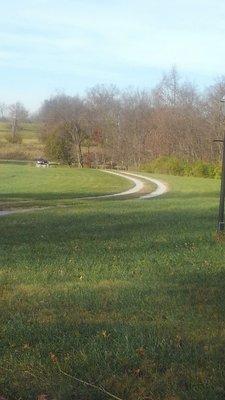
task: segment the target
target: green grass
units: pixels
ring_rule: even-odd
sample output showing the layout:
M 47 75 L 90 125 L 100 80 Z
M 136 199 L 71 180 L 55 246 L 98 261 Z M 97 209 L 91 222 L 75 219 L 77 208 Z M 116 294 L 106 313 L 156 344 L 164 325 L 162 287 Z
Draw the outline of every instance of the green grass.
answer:
M 0 205 L 1 209 L 38 206 L 72 204 L 77 197 L 102 195 L 106 194 L 119 192 L 127 189 L 133 185 L 125 179 L 110 175 L 103 172 L 90 169 L 79 169 L 64 167 L 36 168 L 34 164 L 8 163 L 0 164 Z
M 48 210 L 8 216 L 0 218 L 1 312 L 1 338 L 0 393 L 10 400 L 20 399 L 25 400 L 34 399 L 41 394 L 48 394 L 50 399 L 77 400 L 101 400 L 110 398 L 94 389 L 88 388 L 60 372 L 51 353 L 56 356 L 63 371 L 71 375 L 101 386 L 125 400 L 223 400 L 225 396 L 224 361 L 225 330 L 224 305 L 225 273 L 224 269 L 225 243 L 216 239 L 215 235 L 218 199 L 219 181 L 195 178 L 161 177 L 170 184 L 171 192 L 160 198 L 148 201 L 133 200 L 115 201 L 78 201 L 72 208 Z

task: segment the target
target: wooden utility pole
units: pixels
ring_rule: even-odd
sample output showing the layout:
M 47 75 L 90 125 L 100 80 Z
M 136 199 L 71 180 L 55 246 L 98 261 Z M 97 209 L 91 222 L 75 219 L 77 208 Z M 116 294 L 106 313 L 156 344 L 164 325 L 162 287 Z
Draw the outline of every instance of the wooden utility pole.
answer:
M 224 212 L 225 192 L 225 133 L 224 136 L 223 140 L 217 139 L 219 140 L 214 140 L 214 142 L 219 142 L 223 143 L 223 149 L 222 154 L 223 152 L 222 161 L 222 167 L 221 182 L 220 199 L 219 206 L 218 225 L 217 231 L 220 232 L 224 232 Z M 225 117 L 225 96 L 222 97 L 221 102 L 222 113 Z

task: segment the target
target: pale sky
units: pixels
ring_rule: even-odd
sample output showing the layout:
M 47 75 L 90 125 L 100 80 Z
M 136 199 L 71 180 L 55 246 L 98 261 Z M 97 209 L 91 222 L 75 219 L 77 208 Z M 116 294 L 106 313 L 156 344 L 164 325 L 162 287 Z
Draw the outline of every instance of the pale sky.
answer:
M 213 83 L 218 76 L 225 74 L 225 0 L 81 0 L 2 0 L 0 19 L 0 101 L 11 103 L 20 100 L 31 110 L 38 107 L 43 100 L 58 91 L 64 91 L 69 94 L 84 93 L 86 89 L 98 84 L 115 84 L 121 88 L 131 87 L 151 88 L 158 82 L 164 72 L 168 71 L 172 65 L 176 66 L 181 75 L 193 82 L 201 88 Z

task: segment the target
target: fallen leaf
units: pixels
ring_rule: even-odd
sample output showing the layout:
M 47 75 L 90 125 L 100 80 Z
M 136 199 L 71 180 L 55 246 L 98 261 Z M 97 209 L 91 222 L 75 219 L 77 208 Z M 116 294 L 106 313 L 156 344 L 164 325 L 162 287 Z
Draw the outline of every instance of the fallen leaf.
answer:
M 143 347 L 139 347 L 141 348 L 136 349 L 136 353 L 141 357 L 143 357 L 145 354 L 145 349 Z
M 51 360 L 53 363 L 57 363 L 58 361 L 58 359 L 56 355 L 51 352 L 50 351 L 50 356 Z

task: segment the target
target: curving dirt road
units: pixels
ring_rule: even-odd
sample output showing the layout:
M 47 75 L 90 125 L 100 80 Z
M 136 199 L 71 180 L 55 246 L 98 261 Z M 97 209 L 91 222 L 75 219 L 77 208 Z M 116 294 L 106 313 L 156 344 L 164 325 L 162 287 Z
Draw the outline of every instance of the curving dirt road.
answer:
M 109 172 L 115 174 L 119 176 L 125 177 L 128 179 L 132 180 L 137 183 L 138 186 L 139 184 L 139 189 L 135 190 L 135 187 L 129 190 L 134 190 L 128 194 L 134 193 L 138 193 L 142 190 L 144 186 L 143 181 L 152 182 L 155 186 L 156 184 L 156 189 L 153 191 L 144 195 L 140 195 L 139 198 L 142 199 L 148 199 L 152 198 L 157 197 L 165 193 L 169 190 L 167 185 L 161 181 L 157 179 L 152 178 L 139 174 L 127 172 L 121 172 L 103 171 L 105 172 Z M 116 196 L 127 195 L 129 191 L 125 192 L 116 194 L 109 196 Z M 140 179 L 135 179 L 131 177 L 135 177 Z
M 160 196 L 168 191 L 168 186 L 164 183 L 157 179 L 152 178 L 139 174 L 121 171 L 121 172 L 112 171 L 106 170 L 102 170 L 103 172 L 113 174 L 127 179 L 131 181 L 134 185 L 133 187 L 126 191 L 118 193 L 105 195 L 93 196 L 87 197 L 77 198 L 77 200 L 87 200 L 107 198 L 124 197 L 129 198 L 130 195 L 136 194 L 140 193 L 140 196 L 135 198 L 142 199 L 149 199 Z M 19 210 L 8 210 L 0 211 L 0 216 L 5 216 L 14 213 L 24 212 L 31 211 L 35 211 L 43 209 L 47 209 L 58 207 L 68 207 L 66 206 L 54 206 L 52 207 L 46 207 L 34 208 Z M 144 182 L 150 182 L 156 185 L 156 189 L 149 193 L 143 195 L 142 192 L 144 188 Z

